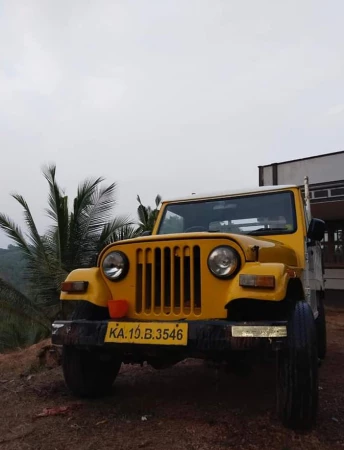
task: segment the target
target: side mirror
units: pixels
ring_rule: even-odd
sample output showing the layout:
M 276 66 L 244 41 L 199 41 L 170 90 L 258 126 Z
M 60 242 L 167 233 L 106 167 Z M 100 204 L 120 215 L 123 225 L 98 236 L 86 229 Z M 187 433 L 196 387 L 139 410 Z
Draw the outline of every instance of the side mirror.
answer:
M 320 219 L 313 218 L 310 223 L 309 226 L 307 234 L 307 238 L 314 242 L 319 242 L 324 238 L 325 230 L 326 226 L 324 221 Z
M 151 231 L 145 231 L 140 235 L 143 236 L 150 236 L 152 234 Z

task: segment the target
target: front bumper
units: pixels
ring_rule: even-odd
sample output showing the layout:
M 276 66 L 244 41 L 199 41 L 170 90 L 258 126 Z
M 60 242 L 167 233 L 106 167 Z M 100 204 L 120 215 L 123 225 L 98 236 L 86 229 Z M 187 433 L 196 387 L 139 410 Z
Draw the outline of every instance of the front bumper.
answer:
M 224 320 L 190 321 L 184 320 L 176 323 L 188 323 L 187 344 L 183 346 L 168 346 L 169 349 L 180 351 L 190 357 L 194 355 L 217 352 L 223 352 L 239 350 L 247 350 L 265 347 L 267 346 L 274 349 L 278 349 L 286 345 L 287 331 L 287 323 L 283 321 L 275 322 L 231 322 Z M 164 351 L 168 350 L 165 346 L 154 344 L 147 344 L 141 345 L 130 343 L 111 343 L 105 342 L 108 324 L 115 322 L 110 320 L 98 321 L 75 320 L 73 321 L 55 321 L 52 326 L 52 344 L 57 345 L 72 345 L 80 347 L 103 347 L 117 349 L 124 353 L 130 353 L 134 351 L 149 352 L 160 349 Z M 163 327 L 164 322 L 159 322 Z

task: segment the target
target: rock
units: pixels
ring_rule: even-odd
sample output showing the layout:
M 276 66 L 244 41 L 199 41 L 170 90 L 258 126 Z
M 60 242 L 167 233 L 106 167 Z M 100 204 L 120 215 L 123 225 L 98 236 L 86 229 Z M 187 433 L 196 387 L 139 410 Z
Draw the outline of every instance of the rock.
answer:
M 43 347 L 42 347 L 37 354 L 39 361 L 40 366 L 42 366 L 46 367 L 50 369 L 60 366 L 62 362 L 62 353 L 61 349 L 55 346 L 51 345 L 47 345 Z

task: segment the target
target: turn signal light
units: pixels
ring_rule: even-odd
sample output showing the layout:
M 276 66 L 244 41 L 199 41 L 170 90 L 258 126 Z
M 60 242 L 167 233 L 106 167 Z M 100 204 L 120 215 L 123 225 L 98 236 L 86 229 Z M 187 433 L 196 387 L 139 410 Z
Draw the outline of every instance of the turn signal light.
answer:
M 128 311 L 128 302 L 125 300 L 110 300 L 108 303 L 109 314 L 112 319 L 118 319 L 126 316 Z
M 252 275 L 242 274 L 239 278 L 239 285 L 242 287 L 255 287 L 270 288 L 274 288 L 275 286 L 275 277 L 273 276 L 261 275 Z
M 79 293 L 86 292 L 88 287 L 88 282 L 86 281 L 66 281 L 61 284 L 61 291 L 69 293 Z

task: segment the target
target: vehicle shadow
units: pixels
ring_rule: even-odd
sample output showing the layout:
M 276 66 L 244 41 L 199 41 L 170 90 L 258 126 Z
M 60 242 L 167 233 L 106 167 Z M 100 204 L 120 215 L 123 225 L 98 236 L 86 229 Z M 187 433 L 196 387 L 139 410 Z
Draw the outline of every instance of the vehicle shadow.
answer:
M 265 411 L 274 410 L 275 402 L 275 365 L 271 363 L 256 365 L 248 376 L 238 375 L 228 372 L 224 367 L 216 368 L 208 368 L 204 362 L 195 360 L 190 360 L 178 364 L 171 368 L 158 371 L 150 367 L 123 367 L 114 385 L 113 395 L 105 401 L 109 407 L 112 403 L 124 413 L 138 413 L 164 416 L 165 408 L 169 416 L 182 413 L 184 418 L 189 415 L 193 417 L 204 414 L 209 415 L 215 414 L 221 411 L 243 411 L 247 414 L 260 414 Z
M 182 362 L 170 368 L 162 370 L 156 370 L 148 365 L 141 366 L 135 365 L 123 365 L 114 385 L 110 395 L 94 399 L 77 399 L 70 393 L 61 377 L 60 372 L 56 372 L 55 379 L 38 383 L 30 389 L 38 397 L 82 403 L 83 407 L 95 414 L 98 410 L 108 417 L 117 417 L 130 420 L 140 420 L 144 416 L 161 419 L 182 419 L 188 421 L 198 420 L 202 422 L 223 422 L 229 414 L 240 421 L 242 417 L 254 419 L 267 413 L 274 414 L 275 408 L 275 363 L 258 364 L 254 366 L 251 373 L 243 375 L 231 373 L 224 366 L 218 367 L 211 367 L 203 361 L 191 359 Z

